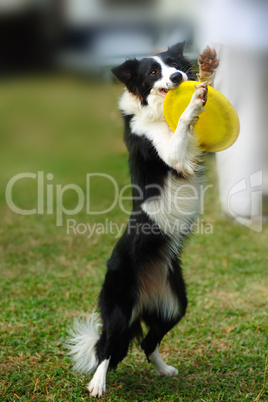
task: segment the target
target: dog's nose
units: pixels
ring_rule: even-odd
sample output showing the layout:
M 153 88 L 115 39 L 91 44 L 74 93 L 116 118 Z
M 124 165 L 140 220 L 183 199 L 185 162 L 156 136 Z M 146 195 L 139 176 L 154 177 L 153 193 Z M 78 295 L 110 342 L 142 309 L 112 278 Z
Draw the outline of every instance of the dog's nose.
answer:
M 182 74 L 179 72 L 175 72 L 177 73 L 173 73 L 170 77 L 170 79 L 173 83 L 178 84 L 182 81 Z

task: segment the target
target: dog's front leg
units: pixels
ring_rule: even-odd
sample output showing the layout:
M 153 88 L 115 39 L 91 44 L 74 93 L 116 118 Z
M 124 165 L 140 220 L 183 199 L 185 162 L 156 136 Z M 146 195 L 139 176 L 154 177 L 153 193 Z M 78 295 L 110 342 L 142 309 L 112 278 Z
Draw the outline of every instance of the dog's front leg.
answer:
M 178 123 L 176 130 L 171 138 L 168 142 L 165 151 L 165 159 L 170 166 L 185 176 L 191 176 L 195 174 L 197 163 L 202 152 L 194 135 L 194 124 L 198 121 L 198 117 L 203 110 L 203 106 L 206 104 L 207 90 L 207 83 L 201 83 L 195 87 L 195 91 L 188 106 L 181 116 Z

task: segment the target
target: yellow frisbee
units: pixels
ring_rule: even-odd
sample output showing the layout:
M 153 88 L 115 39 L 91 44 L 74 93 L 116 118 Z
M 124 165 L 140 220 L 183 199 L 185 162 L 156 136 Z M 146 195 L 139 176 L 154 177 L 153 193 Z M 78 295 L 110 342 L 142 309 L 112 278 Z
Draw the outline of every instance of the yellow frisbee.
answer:
M 195 124 L 194 129 L 200 145 L 206 152 L 216 152 L 224 150 L 230 147 L 236 140 L 239 134 L 240 128 L 239 118 L 234 108 L 227 98 L 213 87 L 208 86 L 207 101 L 204 107 L 205 110 L 200 114 L 198 122 Z M 165 97 L 164 104 L 164 113 L 167 122 L 172 131 L 175 131 L 180 117 L 189 104 L 196 87 L 199 83 L 195 81 L 185 81 L 176 88 L 169 91 Z

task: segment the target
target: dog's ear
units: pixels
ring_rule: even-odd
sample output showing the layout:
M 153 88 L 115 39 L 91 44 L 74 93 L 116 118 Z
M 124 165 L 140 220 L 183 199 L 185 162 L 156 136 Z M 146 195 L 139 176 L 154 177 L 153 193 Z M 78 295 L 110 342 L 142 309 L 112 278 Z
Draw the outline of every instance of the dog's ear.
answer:
M 178 55 L 182 55 L 183 54 L 183 50 L 186 43 L 185 41 L 181 42 L 180 42 L 170 47 L 169 46 L 169 51 L 173 53 L 174 54 Z
M 137 93 L 137 88 L 136 83 L 138 72 L 139 62 L 138 60 L 134 58 L 135 59 L 129 59 L 127 60 L 122 64 L 118 66 L 111 69 L 112 72 L 118 80 L 124 84 L 125 84 L 129 91 L 130 91 L 135 94 Z

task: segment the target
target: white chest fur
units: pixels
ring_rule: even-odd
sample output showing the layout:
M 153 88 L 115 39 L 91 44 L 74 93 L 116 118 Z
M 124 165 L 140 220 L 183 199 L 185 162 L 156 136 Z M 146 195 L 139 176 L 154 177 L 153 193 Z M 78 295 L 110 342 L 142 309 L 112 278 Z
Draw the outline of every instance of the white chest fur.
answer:
M 197 215 L 199 209 L 200 189 L 200 181 L 198 177 L 194 177 L 187 181 L 181 179 L 170 173 L 167 177 L 161 195 L 147 200 L 141 206 L 143 210 L 153 221 L 157 223 L 160 229 L 166 234 L 170 235 L 180 241 L 180 237 L 184 236 L 190 232 L 190 226 Z
M 133 309 L 130 324 L 145 311 L 158 311 L 162 317 L 169 319 L 179 316 L 180 312 L 180 306 L 178 298 L 172 291 L 169 280 L 169 270 L 173 270 L 170 264 L 170 257 L 169 250 L 177 253 L 179 247 L 181 243 L 182 238 L 190 232 L 190 226 L 196 216 L 198 211 L 200 187 L 199 179 L 196 177 L 188 181 L 181 179 L 170 173 L 167 177 L 162 193 L 160 196 L 149 199 L 142 204 L 142 208 L 154 222 L 156 222 L 161 230 L 171 237 L 168 245 L 168 249 L 164 251 L 165 258 L 160 261 L 150 261 L 149 266 L 144 266 L 143 272 L 140 278 L 139 295 L 139 300 Z

